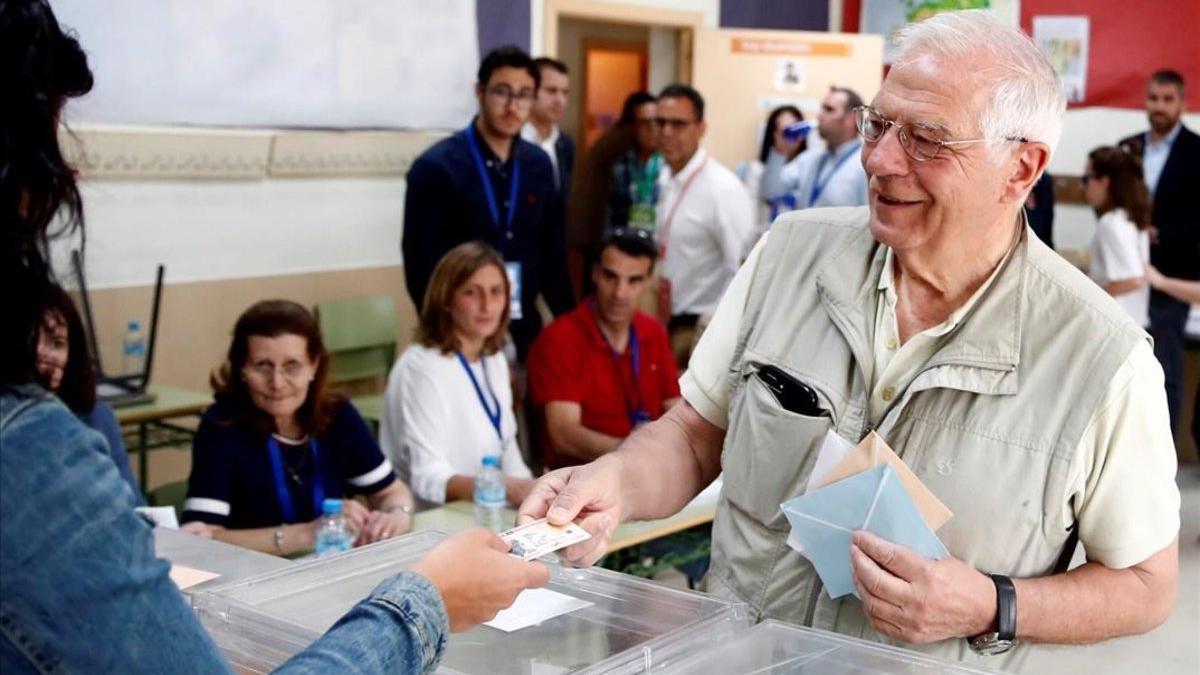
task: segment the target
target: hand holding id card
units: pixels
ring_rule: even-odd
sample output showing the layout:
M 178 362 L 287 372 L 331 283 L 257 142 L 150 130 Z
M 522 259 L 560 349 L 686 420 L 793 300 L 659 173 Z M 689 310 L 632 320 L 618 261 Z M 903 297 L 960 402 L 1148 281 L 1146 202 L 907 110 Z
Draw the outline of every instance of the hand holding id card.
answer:
M 559 527 L 551 524 L 544 518 L 507 530 L 499 535 L 509 546 L 509 553 L 526 561 L 537 559 L 547 554 L 588 539 L 592 536 L 581 527 L 573 522 Z

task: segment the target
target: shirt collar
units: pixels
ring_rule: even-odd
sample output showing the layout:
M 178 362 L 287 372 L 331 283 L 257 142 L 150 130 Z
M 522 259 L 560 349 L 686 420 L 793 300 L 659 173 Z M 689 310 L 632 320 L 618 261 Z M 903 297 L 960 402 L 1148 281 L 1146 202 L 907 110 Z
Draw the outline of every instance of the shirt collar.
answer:
M 859 143 L 859 139 L 856 137 L 851 137 L 839 145 L 832 148 L 827 145 L 827 152 L 835 157 L 839 156 L 853 146 Z
M 1152 140 L 1149 132 L 1148 131 L 1146 137 L 1147 145 L 1158 147 L 1165 145 L 1171 147 L 1181 131 L 1182 127 L 1182 119 L 1174 127 L 1162 140 L 1156 141 Z
M 987 279 L 968 299 L 965 303 L 950 313 L 945 321 L 922 332 L 922 334 L 935 337 L 947 334 L 958 327 L 992 285 L 999 273 L 1005 266 L 1020 240 L 1020 234 L 1012 240 L 1009 248 L 1001 260 L 992 271 Z M 884 260 L 877 288 L 885 294 L 883 300 L 893 306 L 897 299 L 894 287 L 894 253 L 891 248 L 885 246 Z
M 561 135 L 560 129 L 557 124 L 553 125 L 549 136 L 545 138 L 541 137 L 537 129 L 532 122 L 526 122 L 521 131 L 521 137 L 530 142 L 540 145 L 555 144 Z
M 678 174 L 673 173 L 669 164 L 664 161 L 662 169 L 665 173 L 669 181 L 676 182 L 682 182 L 688 179 L 703 166 L 708 156 L 703 147 L 699 147 L 693 155 Z

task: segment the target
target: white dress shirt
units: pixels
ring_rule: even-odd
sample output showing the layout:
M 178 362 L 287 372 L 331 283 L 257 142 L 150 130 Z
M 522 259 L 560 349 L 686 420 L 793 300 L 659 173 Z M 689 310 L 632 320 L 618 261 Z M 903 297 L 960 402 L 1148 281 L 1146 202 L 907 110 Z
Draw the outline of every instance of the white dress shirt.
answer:
M 751 198 L 736 175 L 699 148 L 678 174 L 673 173 L 669 165 L 664 164 L 659 180 L 660 198 L 656 215 L 656 230 L 667 250 L 662 265 L 662 276 L 671 284 L 671 315 L 702 314 L 712 311 L 752 244 L 756 232 Z
M 558 184 L 560 180 L 560 176 L 558 164 L 558 159 L 555 146 L 561 134 L 558 125 L 553 125 L 549 136 L 543 139 L 537 129 L 532 122 L 528 122 L 521 128 L 521 138 L 541 147 L 548 155 L 552 165 L 554 178 L 556 187 L 562 188 Z
M 501 409 L 501 438 L 497 435 L 469 377 L 454 353 L 442 354 L 438 349 L 412 344 L 403 353 L 391 371 L 385 392 L 380 431 L 380 446 L 416 496 L 427 502 L 444 503 L 447 481 L 454 475 L 475 476 L 485 455 L 500 455 L 503 474 L 508 476 L 531 478 L 531 472 L 522 459 L 516 440 L 516 428 L 507 360 L 502 353 L 483 357 L 470 365 L 485 396 L 490 388 Z
M 1143 166 L 1146 185 L 1153 196 L 1174 142 L 1181 130 L 1182 123 L 1177 123 L 1173 130 L 1168 133 L 1165 137 L 1157 141 L 1151 139 L 1149 132 L 1147 132 L 1143 153 Z

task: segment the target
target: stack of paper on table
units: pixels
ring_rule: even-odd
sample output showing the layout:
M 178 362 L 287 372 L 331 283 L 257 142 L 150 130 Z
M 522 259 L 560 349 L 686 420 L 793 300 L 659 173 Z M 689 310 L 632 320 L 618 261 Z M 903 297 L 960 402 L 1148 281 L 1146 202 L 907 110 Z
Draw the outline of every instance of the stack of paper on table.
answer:
M 857 446 L 853 446 L 831 432 L 822 447 L 804 495 L 780 505 L 793 529 L 788 543 L 811 561 L 831 597 L 836 598 L 854 592 L 850 560 L 851 535 L 856 530 L 865 530 L 931 558 L 944 557 L 949 552 L 933 532 L 953 515 L 876 433 L 872 432 Z

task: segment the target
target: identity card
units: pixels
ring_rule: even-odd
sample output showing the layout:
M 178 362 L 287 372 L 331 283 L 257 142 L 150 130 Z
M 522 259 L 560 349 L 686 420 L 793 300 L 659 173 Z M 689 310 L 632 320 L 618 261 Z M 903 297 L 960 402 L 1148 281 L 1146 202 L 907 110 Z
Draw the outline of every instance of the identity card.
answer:
M 530 561 L 566 547 L 589 539 L 591 535 L 577 524 L 569 523 L 563 526 L 554 526 L 545 518 L 507 530 L 499 535 L 510 547 L 509 553 L 526 561 Z

